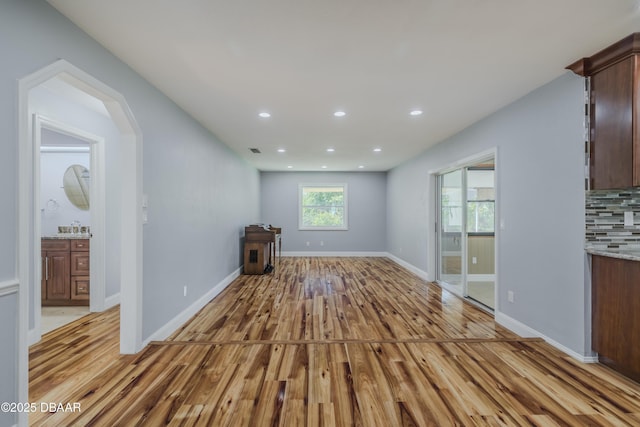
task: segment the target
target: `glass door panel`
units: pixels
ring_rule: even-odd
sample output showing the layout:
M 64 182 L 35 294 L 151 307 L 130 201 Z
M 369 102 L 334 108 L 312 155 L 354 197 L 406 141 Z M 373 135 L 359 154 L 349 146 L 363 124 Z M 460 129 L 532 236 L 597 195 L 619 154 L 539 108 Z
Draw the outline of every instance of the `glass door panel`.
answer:
M 495 199 L 494 170 L 487 168 L 470 168 L 466 170 L 467 195 L 466 206 L 467 262 L 467 274 L 466 279 L 467 287 L 465 295 L 493 309 L 495 305 Z
M 439 280 L 458 288 L 458 293 L 463 295 L 463 270 L 465 266 L 463 262 L 463 213 L 463 170 L 459 169 L 440 176 L 440 188 L 439 237 Z

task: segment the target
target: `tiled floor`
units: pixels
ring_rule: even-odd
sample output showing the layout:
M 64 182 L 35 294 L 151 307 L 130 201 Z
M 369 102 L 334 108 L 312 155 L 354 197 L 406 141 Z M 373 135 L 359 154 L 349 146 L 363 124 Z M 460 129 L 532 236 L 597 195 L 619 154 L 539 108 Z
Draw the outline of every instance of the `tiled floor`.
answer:
M 56 307 L 42 307 L 41 328 L 43 334 L 47 333 L 64 325 L 80 318 L 90 313 L 88 306 L 58 306 Z

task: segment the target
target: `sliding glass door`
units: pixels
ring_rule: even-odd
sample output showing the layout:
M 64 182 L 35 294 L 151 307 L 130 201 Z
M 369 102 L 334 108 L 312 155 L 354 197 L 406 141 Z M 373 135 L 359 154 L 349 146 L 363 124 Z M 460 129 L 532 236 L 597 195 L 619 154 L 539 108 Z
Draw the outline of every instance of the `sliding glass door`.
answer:
M 494 174 L 493 165 L 466 168 L 467 197 L 466 204 L 466 226 L 467 255 L 466 296 L 493 309 L 495 298 L 495 201 Z
M 438 269 L 437 280 L 447 289 L 461 296 L 470 298 L 492 309 L 495 304 L 495 195 L 494 163 L 492 159 L 474 165 L 448 172 L 438 176 L 438 225 L 437 229 L 438 249 Z
M 439 280 L 446 282 L 450 286 L 460 287 L 462 293 L 464 263 L 462 262 L 463 258 L 463 175 L 462 170 L 456 170 L 449 173 L 444 174 L 439 177 L 440 184 L 439 189 L 440 200 L 439 219 Z

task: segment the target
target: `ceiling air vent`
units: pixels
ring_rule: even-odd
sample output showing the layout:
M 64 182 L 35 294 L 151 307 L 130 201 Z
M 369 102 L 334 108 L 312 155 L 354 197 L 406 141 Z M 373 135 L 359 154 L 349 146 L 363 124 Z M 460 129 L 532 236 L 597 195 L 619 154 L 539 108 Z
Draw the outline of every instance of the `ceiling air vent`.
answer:
M 253 153 L 255 154 L 259 154 L 262 152 L 257 148 L 252 148 L 248 149 Z

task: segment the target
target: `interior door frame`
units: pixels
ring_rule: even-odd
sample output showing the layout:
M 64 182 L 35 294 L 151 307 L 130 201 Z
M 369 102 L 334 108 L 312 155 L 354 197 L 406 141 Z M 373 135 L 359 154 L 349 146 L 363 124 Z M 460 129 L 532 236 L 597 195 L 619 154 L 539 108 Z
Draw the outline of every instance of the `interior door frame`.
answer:
M 32 89 L 52 78 L 57 77 L 102 101 L 120 132 L 121 144 L 120 171 L 122 181 L 128 184 L 121 187 L 121 220 L 119 232 L 121 236 L 120 263 L 121 302 L 120 307 L 120 352 L 124 354 L 137 353 L 142 347 L 142 297 L 143 269 L 142 226 L 143 222 L 142 195 L 142 168 L 143 148 L 142 133 L 124 96 L 92 76 L 64 60 L 59 60 L 18 80 L 17 119 L 19 141 L 18 154 L 18 233 L 17 258 L 18 282 L 17 391 L 19 401 L 28 403 L 29 367 L 29 354 L 28 337 L 30 313 L 30 286 L 35 286 L 32 264 L 34 247 L 32 238 L 34 230 L 33 209 L 34 152 L 29 104 L 29 94 Z M 18 414 L 18 425 L 28 425 L 28 412 Z
M 441 287 L 457 295 L 459 294 L 453 287 L 440 280 L 441 269 L 440 260 L 441 249 L 440 234 L 439 228 L 441 223 L 441 203 L 440 199 L 441 195 L 440 184 L 441 176 L 452 171 L 469 167 L 490 159 L 494 159 L 494 174 L 495 196 L 494 218 L 495 222 L 494 239 L 494 249 L 495 253 L 494 262 L 495 281 L 494 292 L 494 305 L 493 314 L 498 313 L 500 309 L 499 304 L 499 244 L 500 230 L 505 227 L 499 215 L 500 198 L 499 179 L 499 155 L 497 147 L 496 147 L 471 155 L 429 172 L 434 178 L 435 192 L 435 224 L 433 229 L 434 235 L 434 254 L 431 258 L 434 266 L 435 275 L 434 277 Z M 462 255 L 464 262 L 461 270 L 465 272 L 463 279 L 463 294 L 461 297 L 466 294 L 466 259 L 467 253 L 466 242 L 466 222 L 464 225 L 465 232 L 462 234 L 465 236 L 462 240 L 463 253 Z M 466 209 L 463 209 L 463 222 L 466 218 Z M 463 202 L 466 203 L 466 194 L 463 194 Z M 463 183 L 466 179 L 464 173 L 463 175 Z
M 41 239 L 41 221 L 39 213 L 42 207 L 40 203 L 41 189 L 41 172 L 40 161 L 42 129 L 48 129 L 87 142 L 90 149 L 90 209 L 91 225 L 90 278 L 91 288 L 89 309 L 93 312 L 105 310 L 106 286 L 105 260 L 106 256 L 105 231 L 106 213 L 105 138 L 93 134 L 60 121 L 52 119 L 42 114 L 35 113 L 32 118 L 33 122 L 34 178 L 33 204 L 35 213 L 34 220 L 34 237 L 33 241 L 34 253 L 34 265 L 40 265 Z M 41 281 L 42 272 L 37 268 L 34 272 L 34 280 L 35 284 L 33 297 L 34 317 L 34 327 L 29 336 L 30 345 L 40 340 L 42 332 L 41 323 L 41 287 L 36 285 Z

